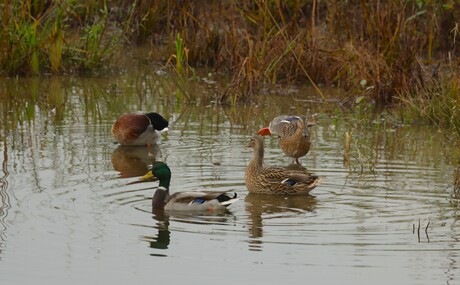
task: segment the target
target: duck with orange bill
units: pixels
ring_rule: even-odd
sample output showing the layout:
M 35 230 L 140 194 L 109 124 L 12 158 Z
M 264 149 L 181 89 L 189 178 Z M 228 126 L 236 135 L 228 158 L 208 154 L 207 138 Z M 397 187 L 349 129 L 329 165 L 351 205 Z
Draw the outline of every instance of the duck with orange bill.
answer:
M 279 139 L 279 145 L 285 154 L 293 159 L 296 164 L 300 165 L 299 158 L 304 156 L 309 152 L 311 144 L 310 141 L 310 135 L 307 127 L 313 126 L 314 123 L 308 123 L 305 116 L 282 115 L 275 118 L 269 123 L 269 127 L 263 128 L 257 132 L 258 134 L 263 136 L 270 135 L 276 135 Z

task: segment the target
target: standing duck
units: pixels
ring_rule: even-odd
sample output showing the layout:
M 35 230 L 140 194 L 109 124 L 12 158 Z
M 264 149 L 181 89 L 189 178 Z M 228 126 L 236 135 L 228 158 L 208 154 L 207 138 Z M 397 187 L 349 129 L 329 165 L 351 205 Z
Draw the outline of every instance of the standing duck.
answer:
M 270 123 L 268 128 L 264 128 L 258 131 L 258 134 L 264 136 L 273 134 L 279 136 L 279 144 L 284 153 L 288 156 L 293 158 L 296 164 L 300 165 L 299 158 L 305 155 L 309 152 L 311 144 L 307 121 L 305 116 L 298 116 L 282 115 L 273 119 Z
M 227 209 L 225 208 L 238 200 L 236 192 L 233 197 L 226 195 L 226 191 L 195 191 L 177 192 L 170 195 L 169 190 L 171 175 L 170 167 L 163 162 L 157 162 L 153 164 L 152 170 L 142 177 L 140 178 L 139 182 L 154 181 L 159 179 L 159 186 L 152 199 L 152 210 L 191 211 L 217 211 Z
M 167 130 L 168 124 L 167 120 L 157 113 L 151 112 L 152 113 L 138 114 L 124 114 L 120 116 L 112 126 L 112 135 L 121 145 L 128 146 L 137 146 L 154 145 L 161 139 L 161 131 Z
M 245 176 L 245 183 L 250 193 L 279 194 L 288 194 L 292 195 L 307 194 L 313 189 L 320 184 L 321 178 L 301 170 L 293 170 L 282 168 L 273 168 L 275 167 L 266 168 L 263 166 L 264 146 L 262 137 L 257 135 L 252 137 L 248 145 L 248 146 L 254 149 L 254 154 L 246 169 Z

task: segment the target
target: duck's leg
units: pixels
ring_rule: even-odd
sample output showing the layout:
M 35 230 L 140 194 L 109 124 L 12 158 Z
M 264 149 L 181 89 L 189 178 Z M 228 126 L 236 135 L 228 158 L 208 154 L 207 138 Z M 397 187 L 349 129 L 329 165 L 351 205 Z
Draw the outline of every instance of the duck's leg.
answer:
M 299 160 L 299 158 L 295 158 L 294 160 L 296 164 L 300 166 L 301 164 Z

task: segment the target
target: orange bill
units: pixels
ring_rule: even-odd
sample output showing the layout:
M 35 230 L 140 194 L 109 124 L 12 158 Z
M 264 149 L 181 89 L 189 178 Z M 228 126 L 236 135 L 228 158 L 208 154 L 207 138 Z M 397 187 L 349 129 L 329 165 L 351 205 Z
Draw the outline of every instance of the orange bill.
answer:
M 264 136 L 271 135 L 271 133 L 269 129 L 270 128 L 265 127 L 267 128 L 263 128 L 258 131 L 258 134 Z

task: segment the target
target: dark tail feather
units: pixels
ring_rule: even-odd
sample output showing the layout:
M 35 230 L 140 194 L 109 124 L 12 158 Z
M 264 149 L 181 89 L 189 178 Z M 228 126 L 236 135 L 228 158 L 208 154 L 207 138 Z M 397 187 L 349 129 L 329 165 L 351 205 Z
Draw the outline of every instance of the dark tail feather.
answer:
M 219 202 L 223 202 L 228 201 L 228 200 L 237 198 L 237 194 L 235 192 L 234 195 L 235 196 L 231 197 L 229 196 L 225 193 L 217 197 L 217 199 Z
M 226 206 L 227 206 L 234 202 L 235 201 L 228 202 L 230 203 L 224 203 L 230 200 L 237 199 L 237 195 L 235 192 L 233 197 L 231 197 L 224 193 L 224 194 L 219 195 L 217 198 L 217 199 L 220 203 L 225 205 Z

